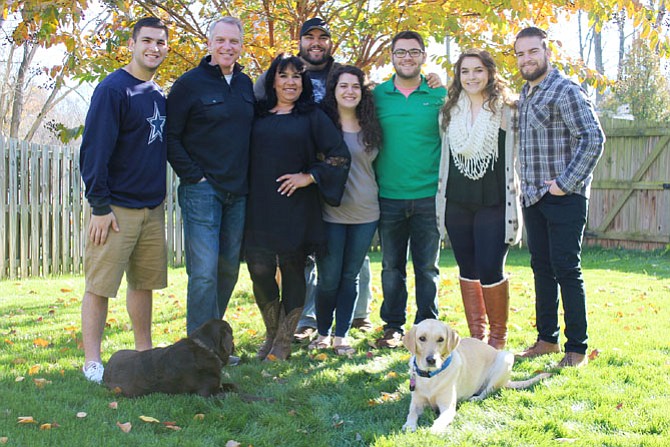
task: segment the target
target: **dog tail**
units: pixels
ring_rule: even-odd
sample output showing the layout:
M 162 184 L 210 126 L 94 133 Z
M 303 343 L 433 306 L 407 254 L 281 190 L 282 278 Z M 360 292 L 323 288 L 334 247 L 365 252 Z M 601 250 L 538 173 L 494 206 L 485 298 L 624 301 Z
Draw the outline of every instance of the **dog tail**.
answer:
M 526 389 L 531 387 L 543 380 L 548 378 L 553 375 L 550 373 L 540 373 L 535 376 L 529 379 L 521 381 L 511 381 L 506 384 L 504 388 L 519 389 Z

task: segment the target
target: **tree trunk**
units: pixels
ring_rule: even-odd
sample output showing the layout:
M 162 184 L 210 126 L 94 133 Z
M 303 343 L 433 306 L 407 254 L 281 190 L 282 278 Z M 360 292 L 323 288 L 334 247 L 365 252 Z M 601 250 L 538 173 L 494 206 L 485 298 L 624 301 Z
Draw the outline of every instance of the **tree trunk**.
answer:
M 602 33 L 596 30 L 594 24 L 593 33 L 593 45 L 594 51 L 595 67 L 597 72 L 604 75 L 603 50 L 602 37 Z M 600 90 L 596 90 L 596 104 L 598 105 L 601 101 L 604 93 Z
M 23 45 L 23 58 L 19 68 L 14 88 L 14 94 L 12 102 L 12 114 L 10 124 L 10 138 L 18 138 L 19 128 L 21 121 L 24 104 L 25 83 L 28 71 L 38 47 L 26 41 Z

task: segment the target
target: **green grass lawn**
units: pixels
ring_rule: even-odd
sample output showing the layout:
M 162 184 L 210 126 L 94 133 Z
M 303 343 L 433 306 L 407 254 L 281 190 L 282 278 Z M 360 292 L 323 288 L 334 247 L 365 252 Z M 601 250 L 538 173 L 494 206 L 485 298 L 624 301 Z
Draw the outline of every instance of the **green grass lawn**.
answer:
M 86 382 L 80 370 L 82 361 L 80 311 L 83 277 L 0 281 L 0 444 L 11 446 L 223 446 L 227 445 L 256 446 L 559 446 L 670 446 L 670 254 L 589 249 L 584 252 L 583 259 L 588 298 L 591 363 L 586 368 L 563 370 L 529 391 L 502 390 L 481 402 L 460 403 L 454 422 L 443 437 L 432 436 L 427 430 L 435 416 L 427 410 L 416 433 L 401 432 L 410 400 L 407 370 L 408 352 L 404 349 L 379 351 L 368 346 L 381 330 L 379 311 L 381 300 L 379 252 L 372 254 L 374 300 L 372 318 L 378 331 L 367 335 L 351 331 L 357 353 L 350 360 L 328 353 L 322 356 L 295 345 L 293 357 L 285 363 L 260 363 L 253 358 L 263 335 L 262 321 L 251 294 L 251 285 L 245 266 L 225 317 L 234 329 L 237 352 L 242 358 L 242 365 L 225 369 L 226 380 L 236 383 L 243 392 L 272 400 L 247 403 L 234 393 L 220 398 L 155 395 L 134 399 L 118 397 L 104 387 Z M 511 277 L 511 307 L 508 350 L 517 351 L 535 341 L 533 282 L 525 249 L 511 251 L 506 267 Z M 154 302 L 154 345 L 169 345 L 185 335 L 185 302 L 186 276 L 184 268 L 169 271 L 169 287 L 157 293 Z M 440 317 L 463 335 L 467 333 L 452 252 L 446 250 L 441 257 Z M 112 301 L 103 343 L 103 361 L 118 349 L 134 347 L 123 298 Z M 513 379 L 524 379 L 538 371 L 551 369 L 562 357 L 558 354 L 515 364 Z M 126 434 L 117 424 L 131 423 L 131 430 Z M 142 416 L 153 418 L 159 422 L 143 422 Z M 407 312 L 414 318 L 413 302 Z M 407 285 L 413 290 L 411 274 Z

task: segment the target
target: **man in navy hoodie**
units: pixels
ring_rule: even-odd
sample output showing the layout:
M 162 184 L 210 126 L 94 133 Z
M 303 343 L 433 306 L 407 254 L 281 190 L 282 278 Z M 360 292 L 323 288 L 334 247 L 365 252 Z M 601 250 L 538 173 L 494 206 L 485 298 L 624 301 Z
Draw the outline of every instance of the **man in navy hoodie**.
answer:
M 153 80 L 154 74 L 167 55 L 168 28 L 158 18 L 148 17 L 136 22 L 128 45 L 133 58 L 128 65 L 110 74 L 95 88 L 87 116 L 80 152 L 80 169 L 91 211 L 84 261 L 86 288 L 82 303 L 82 331 L 85 360 L 83 371 L 88 380 L 98 383 L 102 382 L 101 342 L 107 315 L 109 297 L 115 297 L 125 271 L 127 282 L 126 306 L 132 323 L 136 350 L 151 350 L 152 290 L 167 287 L 167 258 L 165 242 L 164 202 L 166 191 L 166 140 L 164 133 L 166 107 L 164 93 Z
M 243 29 L 240 21 L 232 17 L 223 17 L 210 25 L 208 40 L 208 55 L 201 60 L 199 66 L 185 73 L 173 85 L 167 99 L 168 121 L 167 126 L 168 160 L 180 179 L 178 197 L 183 216 L 187 277 L 187 333 L 191 333 L 202 324 L 212 318 L 222 318 L 238 277 L 240 253 L 245 217 L 250 134 L 254 110 L 253 84 L 237 62 L 242 49 Z

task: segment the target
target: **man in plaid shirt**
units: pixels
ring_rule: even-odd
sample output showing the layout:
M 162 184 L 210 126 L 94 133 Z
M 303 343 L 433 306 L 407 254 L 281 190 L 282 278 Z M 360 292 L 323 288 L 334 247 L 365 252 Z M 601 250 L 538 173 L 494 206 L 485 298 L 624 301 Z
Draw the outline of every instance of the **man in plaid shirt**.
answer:
M 580 262 L 581 244 L 588 211 L 588 201 L 593 170 L 602 153 L 605 138 L 593 106 L 581 88 L 550 65 L 551 52 L 547 45 L 547 33 L 539 28 L 530 27 L 518 32 L 514 46 L 518 67 L 522 76 L 527 82 L 523 88 L 519 104 L 520 157 L 522 186 L 523 213 L 535 282 L 537 341 L 518 356 L 529 358 L 559 351 L 558 290 L 560 285 L 565 317 L 565 354 L 558 367 L 586 365 L 587 334 L 586 297 Z

